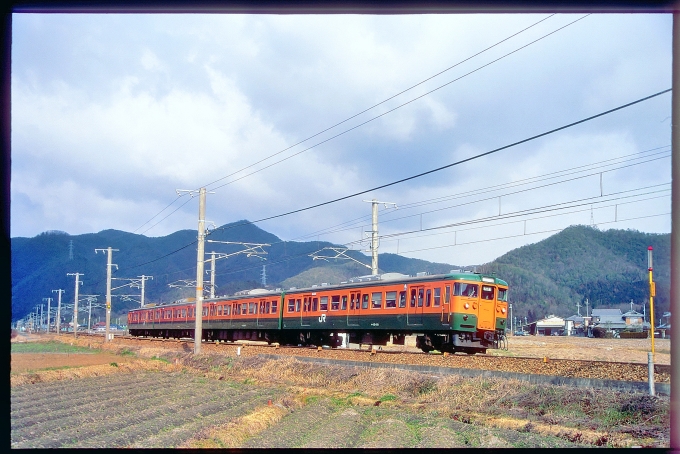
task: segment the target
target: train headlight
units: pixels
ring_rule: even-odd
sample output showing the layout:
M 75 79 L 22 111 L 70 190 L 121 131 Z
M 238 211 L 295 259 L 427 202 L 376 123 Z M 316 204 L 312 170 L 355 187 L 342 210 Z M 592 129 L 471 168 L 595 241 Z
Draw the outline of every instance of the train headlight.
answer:
M 506 309 L 503 307 L 501 310 L 501 311 L 504 315 L 506 313 Z
M 470 307 L 468 303 L 465 303 L 464 306 L 465 309 L 469 309 L 469 307 Z
M 468 319 L 468 315 L 464 315 L 463 318 L 464 322 L 465 321 Z

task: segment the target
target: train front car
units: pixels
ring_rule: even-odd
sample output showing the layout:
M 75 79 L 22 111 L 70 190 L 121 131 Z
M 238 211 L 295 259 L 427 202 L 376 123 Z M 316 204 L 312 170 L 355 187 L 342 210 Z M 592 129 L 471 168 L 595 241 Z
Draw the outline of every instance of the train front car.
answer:
M 449 352 L 484 353 L 489 348 L 497 348 L 503 345 L 507 315 L 507 283 L 494 277 L 462 272 L 448 274 L 407 276 L 396 273 L 356 278 L 340 285 L 315 287 L 302 289 L 291 289 L 284 294 L 281 338 L 284 343 L 339 346 L 342 338 L 348 337 L 351 343 L 369 345 L 405 344 L 405 337 L 416 334 L 416 346 L 426 352 L 435 350 Z
M 432 313 L 424 319 L 423 334 L 416 338 L 416 346 L 425 352 L 434 350 L 450 352 L 485 353 L 488 348 L 498 348 L 504 346 L 508 312 L 508 286 L 506 282 L 497 278 L 474 273 L 454 273 L 444 276 L 443 280 L 430 285 L 432 293 L 444 292 L 441 314 L 439 320 Z M 412 288 L 410 304 L 420 305 L 423 292 L 426 300 L 424 306 L 427 307 L 428 287 L 424 285 L 422 289 Z

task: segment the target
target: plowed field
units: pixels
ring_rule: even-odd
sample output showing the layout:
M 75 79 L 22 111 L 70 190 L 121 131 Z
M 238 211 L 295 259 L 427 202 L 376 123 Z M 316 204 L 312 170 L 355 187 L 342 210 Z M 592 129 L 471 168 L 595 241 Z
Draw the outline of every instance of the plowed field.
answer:
M 178 447 L 247 448 L 299 447 L 314 448 L 526 447 L 633 446 L 668 447 L 670 431 L 669 399 L 642 394 L 536 385 L 509 380 L 449 376 L 437 378 L 417 373 L 307 364 L 293 359 L 268 360 L 257 356 L 236 357 L 208 353 L 196 356 L 189 352 L 162 350 L 147 352 L 143 349 L 90 350 L 85 339 L 79 353 L 24 353 L 12 354 L 11 391 L 11 448 L 99 448 L 103 447 L 172 448 Z M 55 344 L 46 344 L 52 352 Z

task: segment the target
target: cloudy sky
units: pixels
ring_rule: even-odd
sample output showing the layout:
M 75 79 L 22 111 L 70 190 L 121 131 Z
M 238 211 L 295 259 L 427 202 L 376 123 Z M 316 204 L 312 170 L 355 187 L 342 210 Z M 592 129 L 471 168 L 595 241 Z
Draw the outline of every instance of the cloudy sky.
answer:
M 218 226 L 242 219 L 255 221 L 337 199 L 460 161 L 540 134 L 671 88 L 671 16 L 662 14 L 410 15 L 159 15 L 17 14 L 13 15 L 11 237 L 30 237 L 51 229 L 80 235 L 112 228 L 156 237 L 197 226 L 198 199 L 177 195 L 175 190 L 208 187 L 206 218 Z M 481 264 L 524 244 L 536 242 L 574 223 L 661 233 L 670 231 L 670 92 L 609 115 L 418 178 L 312 209 L 257 223 L 284 240 L 324 240 L 366 251 L 372 199 L 395 203 L 397 207 L 380 205 L 380 251 L 458 265 Z

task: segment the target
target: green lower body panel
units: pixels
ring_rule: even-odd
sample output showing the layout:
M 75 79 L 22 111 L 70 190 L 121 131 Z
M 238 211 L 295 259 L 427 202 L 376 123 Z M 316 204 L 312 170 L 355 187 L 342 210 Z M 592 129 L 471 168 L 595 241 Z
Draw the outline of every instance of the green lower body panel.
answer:
M 477 316 L 473 314 L 453 313 L 451 320 L 451 330 L 454 331 L 475 332 L 477 329 Z M 467 319 L 464 318 L 467 317 Z

